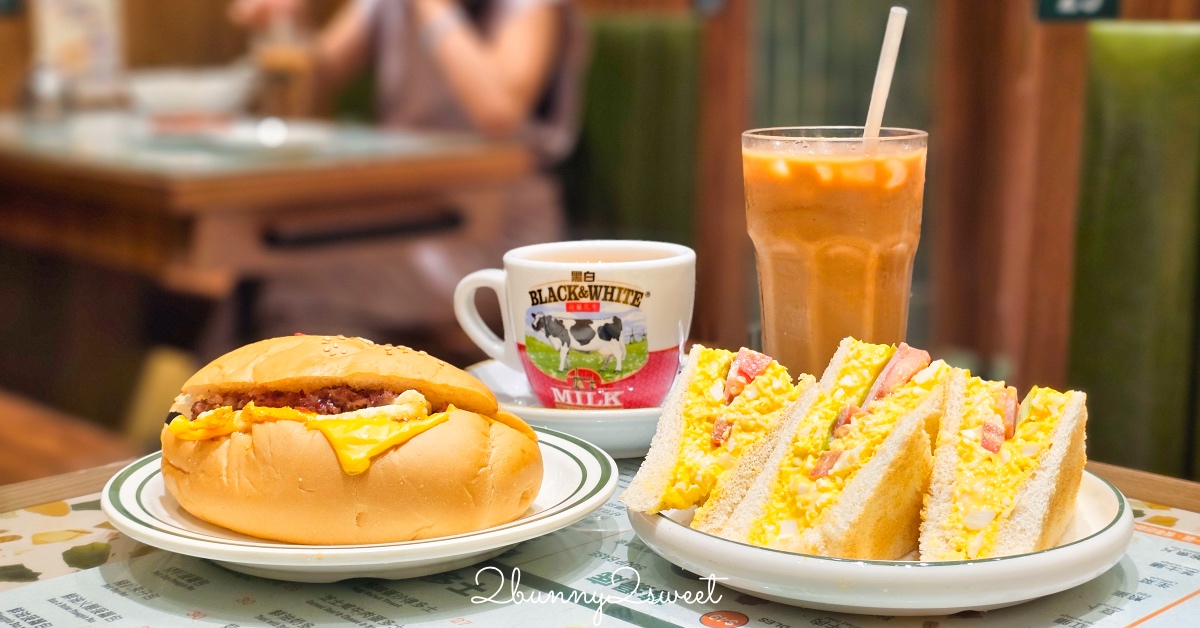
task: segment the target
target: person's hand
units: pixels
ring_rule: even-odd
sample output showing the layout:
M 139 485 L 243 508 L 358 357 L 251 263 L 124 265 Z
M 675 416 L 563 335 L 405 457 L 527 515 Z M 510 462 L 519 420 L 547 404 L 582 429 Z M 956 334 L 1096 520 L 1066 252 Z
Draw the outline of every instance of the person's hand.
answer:
M 233 23 L 250 28 L 267 28 L 274 20 L 282 18 L 294 23 L 298 20 L 302 9 L 301 0 L 234 0 L 231 4 L 229 10 L 229 17 Z

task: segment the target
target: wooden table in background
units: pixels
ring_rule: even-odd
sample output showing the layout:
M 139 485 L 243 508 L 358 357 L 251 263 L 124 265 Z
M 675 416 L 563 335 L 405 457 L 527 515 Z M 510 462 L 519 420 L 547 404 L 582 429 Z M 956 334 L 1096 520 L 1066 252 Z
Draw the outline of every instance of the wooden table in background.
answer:
M 516 143 L 492 142 L 474 136 L 396 133 L 349 125 L 315 125 L 310 127 L 326 134 L 325 142 L 283 150 L 217 144 L 213 138 L 165 138 L 140 132 L 138 119 L 111 114 L 77 116 L 55 124 L 34 124 L 12 115 L 0 115 L 0 242 L 148 275 L 170 290 L 218 298 L 226 296 L 239 278 L 325 265 L 347 257 L 360 259 L 379 247 L 393 246 L 405 234 L 441 225 L 482 241 L 496 232 L 504 187 L 534 170 L 529 154 Z M 322 246 L 288 246 L 286 242 L 322 242 Z
M 137 453 L 136 449 L 127 443 L 117 434 L 4 391 L 0 390 L 0 484 L 24 482 L 35 486 L 35 492 L 30 494 L 31 498 L 38 499 L 40 478 L 80 470 L 86 475 L 107 478 L 107 467 L 91 468 L 116 461 L 126 461 Z M 0 511 L 11 510 L 0 504 Z M 112 471 L 119 469 L 121 462 Z

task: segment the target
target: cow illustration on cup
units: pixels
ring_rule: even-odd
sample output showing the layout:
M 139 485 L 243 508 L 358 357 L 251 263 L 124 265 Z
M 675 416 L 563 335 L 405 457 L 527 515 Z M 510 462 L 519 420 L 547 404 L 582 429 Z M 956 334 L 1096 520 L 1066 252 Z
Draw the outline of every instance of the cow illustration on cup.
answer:
M 533 312 L 531 326 L 534 331 L 542 334 L 548 343 L 559 355 L 559 371 L 567 370 L 568 354 L 573 349 L 580 352 L 599 354 L 602 359 L 598 370 L 604 371 L 612 359 L 613 364 L 611 370 L 622 371 L 626 352 L 625 344 L 622 340 L 622 321 L 620 317 L 614 316 L 601 319 L 579 319 L 556 316 L 542 312 Z

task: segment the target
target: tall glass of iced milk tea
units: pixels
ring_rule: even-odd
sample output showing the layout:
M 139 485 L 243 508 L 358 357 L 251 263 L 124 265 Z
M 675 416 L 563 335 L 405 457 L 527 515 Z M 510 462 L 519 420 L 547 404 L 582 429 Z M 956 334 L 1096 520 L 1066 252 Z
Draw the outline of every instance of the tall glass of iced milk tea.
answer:
M 875 343 L 895 343 L 905 339 L 913 264 L 920 233 L 928 135 L 924 131 L 882 128 L 878 140 L 863 141 L 863 127 L 803 127 L 750 130 L 742 135 L 747 227 L 755 248 L 762 305 L 764 350 L 793 372 L 819 375 L 845 335 Z

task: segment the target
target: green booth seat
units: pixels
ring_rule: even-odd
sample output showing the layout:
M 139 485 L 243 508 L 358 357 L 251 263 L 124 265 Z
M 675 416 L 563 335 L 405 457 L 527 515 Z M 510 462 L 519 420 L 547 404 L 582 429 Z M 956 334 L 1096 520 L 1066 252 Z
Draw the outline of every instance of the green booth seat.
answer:
M 1192 444 L 1197 431 L 1197 345 L 1198 215 L 1200 211 L 1200 23 L 1094 22 L 1089 29 L 1089 72 L 1077 244 L 1069 375 L 1071 385 L 1088 393 L 1088 455 L 1099 460 L 1177 476 L 1200 477 L 1200 449 Z
M 579 141 L 574 153 L 559 167 L 572 236 L 650 239 L 688 244 L 692 242 L 696 179 L 700 57 L 700 19 L 690 14 L 591 15 L 591 60 L 585 82 L 585 101 Z

